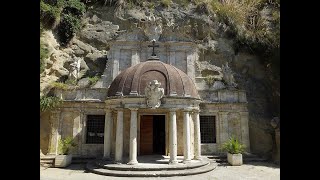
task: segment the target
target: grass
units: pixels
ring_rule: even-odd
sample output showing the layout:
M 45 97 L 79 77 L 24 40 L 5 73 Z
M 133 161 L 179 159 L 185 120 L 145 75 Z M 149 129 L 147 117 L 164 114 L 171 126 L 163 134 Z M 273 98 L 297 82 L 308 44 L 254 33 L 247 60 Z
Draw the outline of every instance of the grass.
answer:
M 213 0 L 210 4 L 211 10 L 217 14 L 221 21 L 223 21 L 232 28 L 234 32 L 237 36 L 238 41 L 242 42 L 245 44 L 254 46 L 257 44 L 264 45 L 271 48 L 279 46 L 280 31 L 280 27 L 276 26 L 273 30 L 268 29 L 266 20 L 261 18 L 260 12 L 266 2 L 263 0 L 245 0 L 241 1 L 235 0 L 227 0 L 222 3 L 217 0 Z M 274 8 L 272 8 L 273 23 L 280 26 L 280 16 L 278 6 L 278 4 L 274 4 Z
M 58 97 L 51 97 L 43 96 L 41 97 L 40 98 L 40 111 L 43 112 L 47 110 L 48 110 L 52 109 L 56 107 L 62 103 L 62 99 L 61 101 Z
M 54 88 L 58 89 L 65 90 L 69 89 L 69 86 L 67 84 L 59 82 L 55 82 L 51 83 L 51 86 Z
M 165 7 L 169 7 L 172 3 L 172 0 L 161 0 L 160 4 Z
M 88 77 L 88 79 L 90 82 L 90 84 L 91 86 L 96 84 L 97 82 L 100 78 L 99 76 L 95 76 L 91 77 Z
M 205 77 L 205 81 L 208 86 L 210 87 L 214 84 L 214 80 L 215 81 L 213 76 L 211 75 L 209 75 Z

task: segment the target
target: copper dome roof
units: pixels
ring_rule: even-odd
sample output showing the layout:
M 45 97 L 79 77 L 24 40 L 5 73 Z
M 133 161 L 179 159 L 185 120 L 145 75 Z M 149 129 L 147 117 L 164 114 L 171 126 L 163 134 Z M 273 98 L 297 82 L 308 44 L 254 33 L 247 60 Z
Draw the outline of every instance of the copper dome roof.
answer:
M 187 76 L 184 72 L 173 66 L 156 60 L 148 60 L 150 61 L 143 62 L 131 67 L 124 70 L 113 80 L 108 91 L 108 97 L 115 96 L 143 96 L 145 91 L 146 84 L 153 80 L 158 80 L 161 84 L 160 88 L 164 88 L 164 95 L 166 96 L 199 98 L 195 85 L 188 75 Z

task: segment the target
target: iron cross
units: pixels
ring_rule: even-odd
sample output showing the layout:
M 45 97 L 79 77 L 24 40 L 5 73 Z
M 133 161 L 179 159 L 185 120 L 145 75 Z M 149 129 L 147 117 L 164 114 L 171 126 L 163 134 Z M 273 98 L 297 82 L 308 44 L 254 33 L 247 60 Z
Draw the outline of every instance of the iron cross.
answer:
M 154 53 L 154 48 L 157 47 L 159 47 L 159 45 L 155 45 L 155 40 L 153 40 L 152 43 L 152 45 L 148 45 L 148 47 L 152 47 L 153 49 L 151 57 L 152 56 L 156 56 L 155 51 Z

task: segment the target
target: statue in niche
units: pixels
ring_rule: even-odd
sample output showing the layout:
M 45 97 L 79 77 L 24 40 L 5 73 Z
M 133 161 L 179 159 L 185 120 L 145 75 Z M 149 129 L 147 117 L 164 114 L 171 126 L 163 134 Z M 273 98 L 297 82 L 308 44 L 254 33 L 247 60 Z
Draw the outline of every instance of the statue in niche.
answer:
M 164 89 L 159 87 L 161 86 L 161 83 L 156 80 L 151 80 L 153 81 L 149 82 L 145 89 L 145 94 L 147 101 L 147 106 L 152 108 L 153 109 L 158 108 L 161 104 L 160 98 L 161 99 L 163 97 L 164 93 Z
M 149 39 L 151 41 L 158 41 L 160 36 L 162 33 L 162 31 L 161 18 L 159 17 L 156 18 L 152 13 L 151 15 L 146 17 L 146 20 L 144 30 L 145 34 Z
M 230 87 L 236 87 L 238 86 L 236 82 L 235 83 L 234 75 L 233 71 L 231 69 L 228 64 L 228 63 L 227 61 L 225 66 L 223 65 L 222 64 L 223 79 L 227 84 Z
M 68 78 L 69 80 L 74 81 L 78 80 L 79 76 L 81 62 L 81 58 L 78 58 L 74 56 L 73 59 L 74 61 L 70 64 L 70 68 Z

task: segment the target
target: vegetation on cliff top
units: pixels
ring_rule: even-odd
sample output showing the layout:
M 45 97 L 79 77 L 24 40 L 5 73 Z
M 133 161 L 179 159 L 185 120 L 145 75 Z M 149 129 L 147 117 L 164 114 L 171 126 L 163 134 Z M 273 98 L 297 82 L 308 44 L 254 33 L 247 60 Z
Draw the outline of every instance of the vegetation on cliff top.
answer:
M 145 1 L 141 0 L 40 0 L 40 29 L 53 29 L 58 32 L 59 40 L 62 45 L 67 45 L 74 35 L 76 33 L 82 29 L 81 18 L 85 11 L 85 9 L 93 5 L 110 6 L 115 8 L 115 15 L 121 15 L 125 10 L 136 6 L 148 8 L 152 10 L 157 7 L 169 8 L 174 3 L 178 4 L 180 8 L 186 8 L 190 5 L 196 6 L 195 11 L 199 13 L 204 13 L 211 17 L 217 17 L 217 20 L 227 25 L 228 29 L 229 35 L 239 43 L 235 43 L 239 47 L 247 46 L 254 51 L 269 52 L 280 46 L 280 0 L 149 0 Z

